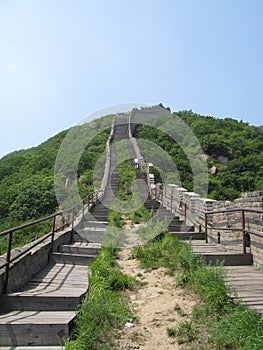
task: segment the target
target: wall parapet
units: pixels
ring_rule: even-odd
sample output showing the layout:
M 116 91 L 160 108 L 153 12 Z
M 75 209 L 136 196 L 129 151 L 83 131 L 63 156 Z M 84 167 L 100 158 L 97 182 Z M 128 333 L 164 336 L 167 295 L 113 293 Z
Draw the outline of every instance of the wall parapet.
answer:
M 175 184 L 167 184 L 163 189 L 161 184 L 156 184 L 156 189 L 154 194 L 155 198 L 159 201 L 169 210 L 184 220 L 187 225 L 193 225 L 196 232 L 204 232 L 206 225 L 208 226 L 207 235 L 208 242 L 220 243 L 226 247 L 226 249 L 238 252 L 242 251 L 243 245 L 242 216 L 247 209 L 245 216 L 245 228 L 246 232 L 256 233 L 254 234 L 247 234 L 246 239 L 247 248 L 252 253 L 255 266 L 263 266 L 263 191 L 259 191 L 244 193 L 232 202 L 228 201 L 219 201 L 201 197 L 198 193 L 191 192 Z M 256 209 L 253 213 L 249 209 Z M 262 212 L 255 212 L 261 208 Z

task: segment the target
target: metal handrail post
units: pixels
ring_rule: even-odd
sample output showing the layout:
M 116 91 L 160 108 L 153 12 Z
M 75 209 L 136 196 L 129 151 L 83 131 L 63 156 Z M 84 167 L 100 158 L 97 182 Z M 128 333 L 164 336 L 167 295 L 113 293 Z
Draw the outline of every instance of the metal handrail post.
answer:
M 243 252 L 245 255 L 246 251 L 246 232 L 245 225 L 246 227 L 245 218 L 245 210 L 243 210 L 241 211 L 242 215 L 242 232 L 243 248 Z
M 71 240 L 70 238 L 71 242 L 73 240 L 74 226 L 74 207 L 72 210 L 72 215 L 71 230 Z
M 207 244 L 208 242 L 208 229 L 207 225 L 208 221 L 207 218 L 207 214 L 205 211 L 205 240 Z
M 6 265 L 4 277 L 3 292 L 5 294 L 7 293 L 8 283 L 9 276 L 10 262 L 11 256 L 12 244 L 12 240 L 13 232 L 10 232 L 9 235 L 8 240 L 8 244 L 6 260 L 7 265 Z
M 85 210 L 85 204 L 83 199 L 82 204 L 82 222 L 84 220 Z
M 56 216 L 54 216 L 53 221 L 52 233 L 51 238 L 51 242 L 50 253 L 54 252 L 53 251 L 54 242 L 54 238 L 56 227 Z

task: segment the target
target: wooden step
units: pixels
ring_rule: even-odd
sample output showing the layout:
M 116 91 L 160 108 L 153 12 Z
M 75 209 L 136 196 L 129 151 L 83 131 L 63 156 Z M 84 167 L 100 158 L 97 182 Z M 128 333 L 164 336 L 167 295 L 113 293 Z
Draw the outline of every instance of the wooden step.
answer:
M 252 259 L 252 255 L 248 253 L 247 254 L 239 253 L 241 254 L 235 253 L 235 254 L 227 252 L 225 253 L 203 253 L 201 254 L 205 261 L 209 262 L 213 265 L 217 264 L 218 262 L 222 262 L 224 266 L 228 266 L 251 265 L 253 261 Z
M 106 222 L 108 218 L 108 216 L 107 215 L 93 214 L 94 218 L 99 221 Z
M 226 275 L 225 282 L 229 292 L 230 297 L 234 300 L 239 300 L 243 304 L 248 306 L 258 311 L 263 317 L 263 271 L 260 269 L 253 266 L 225 266 Z
M 168 225 L 168 231 L 171 232 L 175 233 L 176 232 L 194 232 L 194 226 L 182 225 L 171 225 L 173 226 Z
M 0 296 L 0 307 L 1 313 L 13 310 L 49 310 L 51 311 L 56 310 L 60 311 L 71 310 L 75 310 L 80 303 L 82 298 L 86 293 L 88 289 L 88 272 L 86 266 L 57 264 L 52 266 L 51 264 L 39 272 L 22 288 L 19 291 Z
M 19 295 L 5 295 L 1 296 L 1 314 L 9 312 L 16 310 L 23 311 L 76 311 L 81 303 L 82 298 L 84 297 L 85 293 L 83 293 L 83 296 L 69 296 L 71 295 L 64 296 L 46 295 L 48 294 L 35 296 L 23 294 Z M 67 293 L 70 294 L 70 288 Z
M 85 221 L 82 222 L 82 226 L 86 229 L 92 230 L 103 229 L 105 230 L 107 226 L 108 222 L 109 221 L 102 221 L 94 220 L 94 217 L 93 220 Z
M 66 245 L 61 245 L 59 248 L 59 252 L 64 253 L 76 254 L 92 256 L 96 257 L 100 251 L 101 247 L 101 245 L 96 244 L 86 244 L 74 243 L 76 244 Z
M 212 264 L 213 265 L 223 261 L 225 266 L 251 265 L 253 261 L 252 260 L 252 255 L 248 253 L 249 254 L 238 253 L 227 251 L 225 247 L 219 244 L 211 243 L 207 243 L 200 241 L 195 241 L 191 241 L 194 254 L 202 256 L 204 260 Z
M 59 263 L 77 265 L 86 265 L 93 260 L 94 260 L 94 255 L 75 254 L 65 253 L 55 252 L 50 254 L 50 261 L 54 263 Z
M 24 346 L 9 347 L 4 347 L 0 346 L 0 350 L 65 350 L 65 347 L 63 346 L 31 346 L 33 347 L 29 346 L 24 347 Z
M 160 205 L 158 202 L 154 203 L 148 202 L 146 201 L 144 204 L 144 206 L 145 208 L 150 210 L 151 209 L 157 209 L 155 210 L 159 209 Z
M 107 230 L 96 229 L 98 230 L 90 230 L 84 229 L 82 230 L 78 230 L 79 233 L 83 238 L 91 243 L 101 243 L 102 240 L 105 234 L 105 231 Z
M 0 315 L 0 346 L 39 346 L 43 345 L 48 346 L 56 346 L 63 345 L 65 341 L 69 336 L 71 331 L 76 313 L 72 311 L 55 311 L 51 312 L 41 311 L 13 311 L 5 315 Z
M 205 237 L 205 234 L 203 233 L 191 232 L 188 231 L 184 232 L 171 232 L 169 233 L 177 237 L 181 240 L 197 240 L 204 241 Z

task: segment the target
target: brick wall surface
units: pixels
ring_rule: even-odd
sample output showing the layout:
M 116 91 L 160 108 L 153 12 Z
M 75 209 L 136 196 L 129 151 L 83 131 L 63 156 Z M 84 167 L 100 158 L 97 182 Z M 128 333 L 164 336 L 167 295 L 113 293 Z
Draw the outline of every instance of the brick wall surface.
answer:
M 243 193 L 240 198 L 235 199 L 233 202 L 227 201 L 218 201 L 205 198 L 201 198 L 199 194 L 189 191 L 175 184 L 168 184 L 161 192 L 160 184 L 156 184 L 156 194 L 162 193 L 161 201 L 165 207 L 185 220 L 187 225 L 194 225 L 197 232 L 205 230 L 205 212 L 216 211 L 223 211 L 246 208 L 259 210 L 263 210 L 263 191 L 259 191 L 247 193 Z M 227 249 L 239 252 L 243 252 L 242 216 L 242 211 L 231 211 L 233 212 L 216 213 L 207 215 L 207 224 L 211 227 L 208 231 L 208 242 L 217 242 L 220 235 L 220 243 L 226 246 Z M 263 265 L 263 213 L 250 212 L 246 211 L 245 216 L 246 230 L 262 235 L 262 238 L 250 233 L 250 247 L 247 247 L 247 250 L 252 252 L 255 265 L 259 266 Z

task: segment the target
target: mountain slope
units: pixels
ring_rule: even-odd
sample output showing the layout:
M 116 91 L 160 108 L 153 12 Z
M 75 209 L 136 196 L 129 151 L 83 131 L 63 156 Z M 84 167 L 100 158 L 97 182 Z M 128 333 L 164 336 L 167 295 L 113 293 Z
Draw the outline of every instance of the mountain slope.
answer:
M 0 159 L 0 231 L 47 215 L 56 211 L 58 207 L 54 186 L 54 171 L 57 154 L 68 132 L 73 129 L 77 129 L 77 136 L 80 142 L 85 136 L 84 130 L 90 123 L 79 126 L 63 131 L 36 147 L 25 150 L 16 151 Z M 107 125 L 111 123 L 112 116 L 107 116 L 99 119 L 92 123 L 93 130 L 97 126 L 98 130 L 103 129 L 98 134 L 95 139 L 91 141 L 85 149 L 80 160 L 78 171 L 80 190 L 82 197 L 93 191 L 92 180 L 92 170 L 98 158 L 104 150 L 111 129 Z
M 240 195 L 241 192 L 259 190 L 263 190 L 263 131 L 262 127 L 251 126 L 247 123 L 229 118 L 221 119 L 195 114 L 191 110 L 173 113 L 172 117 L 180 117 L 192 130 L 199 141 L 203 150 L 207 157 L 207 165 L 210 170 L 209 181 L 209 189 L 208 194 L 210 198 L 221 200 L 227 199 L 232 200 Z M 170 155 L 179 171 L 182 184 L 188 190 L 193 190 L 193 180 L 190 164 L 182 148 L 177 144 L 166 134 L 151 125 L 137 126 L 135 134 L 137 138 L 147 139 L 156 143 L 161 147 Z M 161 181 L 158 172 L 158 167 L 156 171 L 157 180 Z M 171 183 L 171 177 L 166 180 Z

